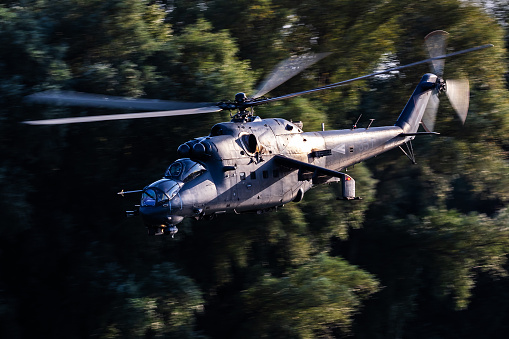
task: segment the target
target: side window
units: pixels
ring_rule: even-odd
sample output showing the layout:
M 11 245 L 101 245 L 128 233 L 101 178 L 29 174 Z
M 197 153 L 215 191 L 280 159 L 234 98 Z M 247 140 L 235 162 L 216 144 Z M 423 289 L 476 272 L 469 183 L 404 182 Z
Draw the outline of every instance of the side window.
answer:
M 240 172 L 239 177 L 240 175 L 240 180 L 245 180 L 246 178 L 246 173 L 244 172 Z
M 187 171 L 182 179 L 183 182 L 186 183 L 196 178 L 206 172 L 206 169 L 200 164 L 197 163 L 194 165 L 189 169 Z
M 263 171 L 263 178 L 265 179 L 269 178 L 269 172 L 267 171 Z
M 203 169 L 198 171 L 189 174 L 186 178 L 185 177 L 183 182 L 186 183 L 196 178 L 202 174 L 206 172 L 207 171 Z
M 274 178 L 278 178 L 279 176 L 279 171 L 278 169 L 274 169 L 273 172 L 273 176 Z
M 250 178 L 254 180 L 255 178 L 256 180 L 256 172 L 252 172 L 251 171 Z
M 182 163 L 178 162 L 175 162 L 169 167 L 166 173 L 166 176 L 172 177 L 176 177 L 180 176 L 183 170 L 183 166 Z

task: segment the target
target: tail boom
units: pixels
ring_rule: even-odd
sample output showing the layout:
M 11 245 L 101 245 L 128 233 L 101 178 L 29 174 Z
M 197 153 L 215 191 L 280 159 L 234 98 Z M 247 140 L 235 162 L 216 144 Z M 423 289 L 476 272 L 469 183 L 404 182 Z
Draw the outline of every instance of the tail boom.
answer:
M 435 74 L 428 73 L 424 75 L 401 113 L 395 125 L 403 129 L 404 133 L 415 133 L 418 129 L 429 101 L 433 94 L 433 91 L 437 86 L 439 79 Z

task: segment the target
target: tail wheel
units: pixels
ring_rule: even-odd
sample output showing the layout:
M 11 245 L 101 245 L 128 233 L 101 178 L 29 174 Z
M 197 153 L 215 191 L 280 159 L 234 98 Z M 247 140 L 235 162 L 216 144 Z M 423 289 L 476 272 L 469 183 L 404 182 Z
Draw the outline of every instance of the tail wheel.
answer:
M 291 201 L 295 202 L 299 202 L 302 201 L 302 200 L 304 196 L 304 192 L 302 188 L 299 188 L 299 189 L 296 194 L 293 200 Z

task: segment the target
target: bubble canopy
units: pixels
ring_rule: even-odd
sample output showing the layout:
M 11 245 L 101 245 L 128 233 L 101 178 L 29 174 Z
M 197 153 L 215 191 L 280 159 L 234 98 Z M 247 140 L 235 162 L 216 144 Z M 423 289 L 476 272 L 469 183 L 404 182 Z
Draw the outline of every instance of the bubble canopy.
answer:
M 164 178 L 180 181 L 183 183 L 186 183 L 201 175 L 206 172 L 206 168 L 201 164 L 197 162 L 187 158 L 183 158 L 178 160 L 171 164 L 165 173 Z
M 144 189 L 142 196 L 141 202 L 141 206 L 159 206 L 167 204 L 172 199 L 173 199 L 180 189 L 180 185 L 177 181 L 169 179 L 162 179 L 153 183 Z
M 183 186 L 188 182 L 196 178 L 206 172 L 205 167 L 199 163 L 186 158 L 180 159 L 171 164 L 165 173 L 164 178 L 153 183 L 146 187 L 143 192 L 141 202 L 141 206 L 145 207 L 152 206 L 154 207 L 159 206 L 167 206 L 171 200 L 175 197 Z

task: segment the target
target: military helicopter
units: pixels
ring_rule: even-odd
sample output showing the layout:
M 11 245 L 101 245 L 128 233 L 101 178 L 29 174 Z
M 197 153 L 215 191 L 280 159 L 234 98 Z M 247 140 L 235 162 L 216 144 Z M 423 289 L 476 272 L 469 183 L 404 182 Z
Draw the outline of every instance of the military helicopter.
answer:
M 355 78 L 312 89 L 271 98 L 261 97 L 307 67 L 323 58 L 328 54 L 309 55 L 285 62 L 277 68 L 257 94 L 249 98 L 243 93 L 237 93 L 234 101 L 214 103 L 190 103 L 145 99 L 132 99 L 72 92 L 47 91 L 31 95 L 27 99 L 32 102 L 68 105 L 155 110 L 151 112 L 93 116 L 23 122 L 32 125 L 48 125 L 209 113 L 225 110 L 236 111 L 230 122 L 222 122 L 213 126 L 208 136 L 196 138 L 179 146 L 178 153 L 181 158 L 172 163 L 161 178 L 140 190 L 120 192 L 118 194 L 141 193 L 141 202 L 128 215 L 141 215 L 150 235 L 175 235 L 178 231 L 177 226 L 186 216 L 198 219 L 213 217 L 225 213 L 267 212 L 283 206 L 288 203 L 301 201 L 308 190 L 318 184 L 340 182 L 342 186 L 342 199 L 349 200 L 356 199 L 354 179 L 342 170 L 357 163 L 398 147 L 415 163 L 412 141 L 416 136 L 434 134 L 434 126 L 439 94 L 446 93 L 462 122 L 466 119 L 469 101 L 469 80 L 443 80 L 444 58 L 492 47 L 490 44 L 445 54 L 446 31 L 434 31 L 424 39 L 431 58 L 407 65 L 395 67 Z M 393 72 L 427 62 L 432 64 L 433 73 L 427 73 L 422 78 L 393 126 L 356 128 L 356 123 L 351 129 L 304 132 L 301 123 L 278 118 L 262 119 L 253 114 L 253 107 L 341 86 L 351 82 Z M 417 131 L 422 124 L 424 131 Z

